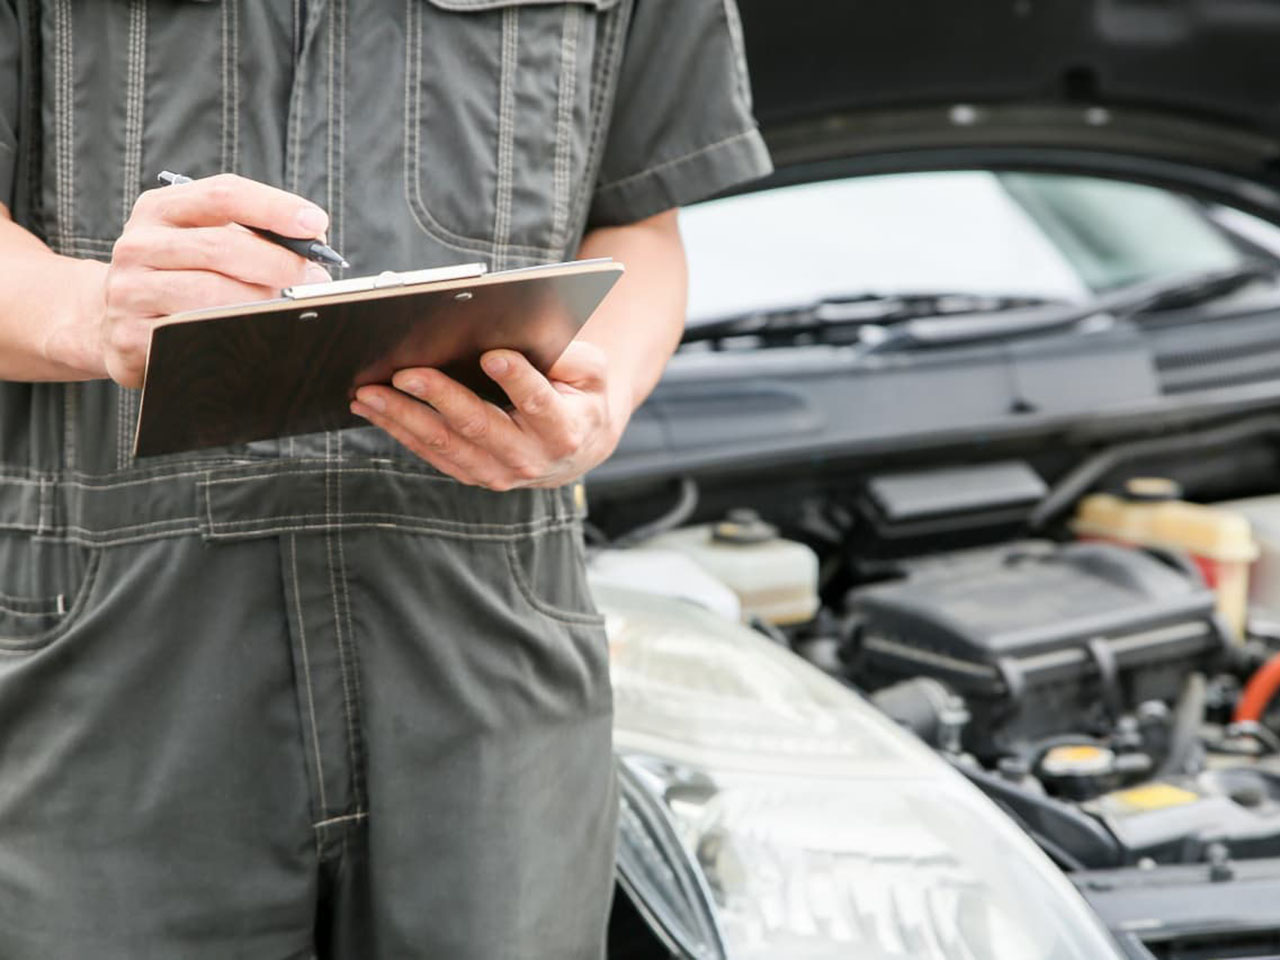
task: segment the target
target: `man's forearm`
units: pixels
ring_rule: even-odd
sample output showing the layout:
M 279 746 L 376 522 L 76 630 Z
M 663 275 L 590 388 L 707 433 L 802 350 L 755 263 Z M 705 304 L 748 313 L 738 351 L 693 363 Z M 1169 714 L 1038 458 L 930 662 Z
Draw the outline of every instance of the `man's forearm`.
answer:
M 0 205 L 0 380 L 23 381 L 62 381 L 90 379 L 104 376 L 97 324 L 102 313 L 103 280 L 107 265 L 57 255 L 30 233 L 13 222 L 4 207 Z
M 596 229 L 583 238 L 579 257 L 611 257 L 626 264 L 626 272 L 616 287 L 579 336 L 603 349 L 609 359 L 609 381 L 625 409 L 618 411 L 626 417 L 646 398 L 657 382 L 679 339 L 684 325 L 687 297 L 687 269 L 675 211 L 671 211 L 630 226 Z

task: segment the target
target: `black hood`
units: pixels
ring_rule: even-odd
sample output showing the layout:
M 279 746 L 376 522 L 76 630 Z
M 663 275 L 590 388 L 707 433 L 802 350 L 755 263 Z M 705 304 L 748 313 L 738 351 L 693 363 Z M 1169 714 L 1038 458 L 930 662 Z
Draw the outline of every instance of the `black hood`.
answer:
M 1083 170 L 1196 190 L 1280 219 L 1280 0 L 791 0 L 740 0 L 758 116 L 780 168 L 779 180 L 813 177 L 815 165 L 865 172 L 974 166 Z

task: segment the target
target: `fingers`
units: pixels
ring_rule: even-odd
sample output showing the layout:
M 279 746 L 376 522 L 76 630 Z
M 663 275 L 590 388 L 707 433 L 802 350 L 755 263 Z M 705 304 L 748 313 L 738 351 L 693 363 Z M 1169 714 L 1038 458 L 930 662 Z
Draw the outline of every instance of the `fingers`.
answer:
M 150 270 L 109 274 L 107 295 L 111 310 L 140 317 L 162 317 L 190 310 L 263 300 L 278 295 L 279 289 L 256 284 L 250 284 L 213 272 L 178 270 Z
M 357 401 L 350 407 L 354 413 L 386 431 L 411 451 L 437 468 L 462 482 L 500 491 L 512 489 L 520 484 L 519 478 L 492 453 L 465 439 L 452 430 L 441 415 L 400 392 L 386 387 L 366 387 L 357 392 Z
M 505 392 L 516 410 L 527 417 L 531 426 L 537 428 L 555 420 L 560 411 L 562 399 L 548 380 L 520 353 L 508 350 L 495 350 L 484 355 L 481 362 L 484 370 Z
M 450 429 L 469 442 L 484 446 L 514 458 L 524 444 L 524 438 L 509 416 L 448 376 L 435 369 L 416 368 L 398 371 L 393 378 L 393 384 L 399 389 L 434 408 Z
M 514 419 L 520 427 L 528 429 L 538 436 L 547 455 L 554 459 L 572 456 L 585 440 L 584 429 L 591 426 L 580 417 L 570 415 L 567 398 L 521 354 L 506 349 L 487 353 L 481 361 L 486 372 L 505 392 L 515 408 Z M 577 366 L 569 365 L 561 372 L 571 374 L 578 380 L 569 388 L 584 391 L 596 384 L 597 374 L 590 359 L 585 359 Z M 601 371 L 599 383 L 603 383 Z
M 221 226 L 234 223 L 266 229 L 294 238 L 316 238 L 328 229 L 328 216 L 321 208 L 302 198 L 279 189 L 231 174 L 222 174 L 185 184 L 158 188 L 144 193 L 135 205 L 132 219 L 156 222 L 181 227 Z
M 278 292 L 285 287 L 302 283 L 327 281 L 331 277 L 323 268 L 238 226 L 200 227 L 183 229 L 146 225 L 130 230 L 116 243 L 113 253 L 113 263 L 121 267 L 144 267 L 154 270 L 191 270 L 208 271 Z

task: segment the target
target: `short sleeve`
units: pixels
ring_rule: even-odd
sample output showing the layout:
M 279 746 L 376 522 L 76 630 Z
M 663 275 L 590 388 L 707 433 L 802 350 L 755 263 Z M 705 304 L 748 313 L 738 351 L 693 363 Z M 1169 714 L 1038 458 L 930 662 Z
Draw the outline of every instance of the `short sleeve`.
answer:
M 752 113 L 751 93 L 736 0 L 637 0 L 627 35 L 613 112 L 588 220 L 591 227 L 630 223 L 684 205 L 769 173 L 773 167 Z
M 8 0 L 0 0 L 0 203 L 11 208 L 17 156 L 17 141 L 19 101 L 20 40 L 16 14 Z

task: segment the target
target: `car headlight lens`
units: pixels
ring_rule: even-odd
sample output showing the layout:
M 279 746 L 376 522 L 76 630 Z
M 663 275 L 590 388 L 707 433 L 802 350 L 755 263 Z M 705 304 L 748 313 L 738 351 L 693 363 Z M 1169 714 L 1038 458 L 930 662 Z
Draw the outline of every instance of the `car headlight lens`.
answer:
M 711 919 L 686 906 L 673 937 L 690 955 L 744 960 L 904 960 L 1107 960 L 1121 955 L 1099 921 L 1057 869 L 1004 814 L 940 759 L 851 691 L 753 632 L 685 602 L 600 586 L 595 597 L 606 616 L 612 656 L 615 703 L 615 747 L 623 767 L 624 799 L 621 868 L 649 898 L 673 900 L 672 886 L 709 900 Z M 665 881 L 656 880 L 665 850 Z M 685 861 L 673 866 L 669 848 Z

